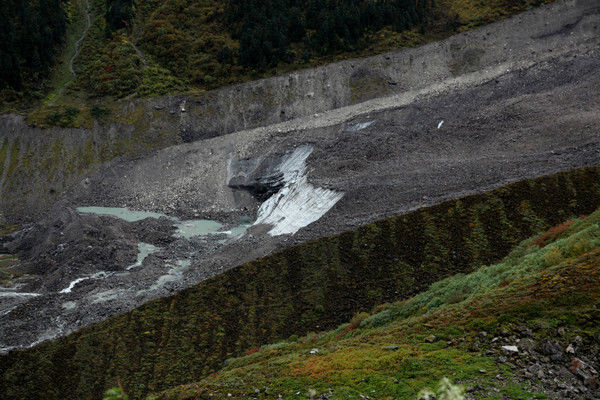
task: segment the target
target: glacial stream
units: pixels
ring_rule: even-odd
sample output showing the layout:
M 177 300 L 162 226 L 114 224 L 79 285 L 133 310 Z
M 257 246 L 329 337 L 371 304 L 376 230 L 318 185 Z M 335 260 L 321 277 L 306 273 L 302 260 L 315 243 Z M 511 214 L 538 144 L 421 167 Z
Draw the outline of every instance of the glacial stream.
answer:
M 186 278 L 194 260 L 203 250 L 205 245 L 211 248 L 220 246 L 244 236 L 247 230 L 254 225 L 270 225 L 269 236 L 291 235 L 320 218 L 332 208 L 343 196 L 342 192 L 316 186 L 308 182 L 306 161 L 312 152 L 312 146 L 302 145 L 284 154 L 273 167 L 271 173 L 276 177 L 277 191 L 264 201 L 257 210 L 256 219 L 243 216 L 237 224 L 224 225 L 218 221 L 206 219 L 184 220 L 158 212 L 132 210 L 124 207 L 77 207 L 78 213 L 106 216 L 133 223 L 147 219 L 166 219 L 165 224 L 171 224 L 175 229 L 172 235 L 179 240 L 161 245 L 141 241 L 137 242 L 137 258 L 128 265 L 102 270 L 63 276 L 59 287 L 49 292 L 32 293 L 18 292 L 16 288 L 0 288 L 0 316 L 9 315 L 19 306 L 39 296 L 50 296 L 47 301 L 54 301 L 54 296 L 60 296 L 59 306 L 64 315 L 53 319 L 48 329 L 29 346 L 64 334 L 66 324 L 63 317 L 68 318 L 79 310 L 98 309 L 111 309 L 118 310 L 124 305 L 154 297 L 158 294 L 178 289 L 179 283 Z M 373 123 L 369 121 L 352 128 L 360 131 Z M 0 354 L 12 349 L 11 345 L 0 347 Z
M 116 217 L 128 222 L 136 222 L 148 218 L 167 218 L 176 226 L 175 237 L 187 239 L 211 235 L 226 235 L 226 239 L 219 240 L 220 243 L 242 236 L 252 224 L 249 218 L 242 218 L 239 225 L 233 227 L 228 230 L 223 230 L 223 224 L 217 221 L 204 219 L 192 220 L 182 220 L 165 214 L 153 212 L 132 210 L 127 208 L 113 207 L 78 207 L 77 211 L 84 214 L 92 214 Z M 138 294 L 159 289 L 169 282 L 179 279 L 182 275 L 183 271 L 191 265 L 191 258 L 183 258 L 166 264 L 171 267 L 165 275 L 160 276 L 154 284 L 148 289 L 139 290 Z M 145 259 L 151 254 L 158 252 L 161 248 L 148 243 L 140 242 L 138 246 L 138 254 L 136 262 L 125 269 L 129 271 L 134 272 L 142 266 Z M 58 293 L 64 294 L 69 293 L 80 283 L 87 280 L 103 279 L 115 274 L 101 271 L 91 275 L 80 277 L 70 282 L 68 286 Z M 100 296 L 96 301 L 106 301 L 107 297 Z

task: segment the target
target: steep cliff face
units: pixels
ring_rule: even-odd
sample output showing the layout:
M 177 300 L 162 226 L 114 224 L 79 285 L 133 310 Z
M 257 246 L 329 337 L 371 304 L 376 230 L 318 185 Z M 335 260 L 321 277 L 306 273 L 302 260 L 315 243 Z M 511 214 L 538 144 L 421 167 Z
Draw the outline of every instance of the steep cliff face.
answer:
M 1 192 L 0 211 L 11 221 L 33 219 L 57 200 L 65 190 L 97 167 L 118 157 L 129 159 L 143 156 L 154 150 L 180 143 L 200 140 L 246 129 L 270 125 L 299 118 L 310 118 L 315 114 L 348 106 L 381 96 L 423 91 L 434 92 L 450 84 L 460 84 L 466 75 L 480 75 L 470 79 L 492 79 L 507 70 L 522 68 L 547 58 L 550 51 L 557 53 L 598 36 L 598 5 L 594 0 L 569 0 L 531 11 L 508 20 L 418 48 L 405 50 L 367 58 L 342 62 L 204 93 L 197 96 L 178 96 L 145 100 L 123 101 L 110 106 L 114 113 L 105 125 L 96 124 L 90 129 L 40 129 L 28 126 L 22 117 L 11 115 L 0 116 L 0 188 Z

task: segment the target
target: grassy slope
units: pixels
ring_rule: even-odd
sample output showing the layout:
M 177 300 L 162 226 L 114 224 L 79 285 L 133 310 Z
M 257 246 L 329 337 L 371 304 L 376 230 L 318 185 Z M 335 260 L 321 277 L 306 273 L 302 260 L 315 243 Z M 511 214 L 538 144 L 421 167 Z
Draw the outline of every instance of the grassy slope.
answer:
M 230 360 L 225 368 L 196 383 L 176 388 L 153 397 L 162 399 L 223 398 L 274 398 L 281 394 L 284 399 L 306 398 L 309 387 L 319 394 L 332 394 L 331 399 L 358 399 L 360 395 L 381 399 L 411 399 L 426 386 L 432 387 L 442 376 L 480 388 L 477 398 L 545 398 L 544 393 L 532 393 L 514 377 L 514 370 L 495 362 L 493 357 L 469 350 L 469 342 L 483 329 L 494 333 L 517 323 L 532 328 L 536 335 L 569 324 L 569 329 L 590 337 L 600 332 L 600 210 L 586 218 L 581 218 L 553 229 L 543 241 L 531 239 L 525 241 L 500 263 L 484 267 L 470 274 L 455 276 L 433 284 L 430 289 L 406 301 L 383 306 L 360 323 L 341 325 L 335 330 L 261 347 L 245 357 Z M 397 350 L 386 350 L 389 345 L 398 346 Z M 430 344 L 426 338 L 431 335 L 436 337 Z M 312 348 L 320 350 L 317 354 L 309 354 Z M 500 381 L 495 377 L 499 374 L 504 378 Z
M 500 0 L 481 1 L 477 0 L 437 0 L 425 33 L 418 28 L 401 32 L 386 28 L 369 34 L 365 39 L 365 46 L 354 51 L 312 57 L 308 63 L 302 61 L 302 47 L 291 48 L 295 55 L 291 61 L 262 72 L 246 70 L 236 64 L 225 66 L 216 62 L 215 55 L 224 44 L 234 49 L 240 46 L 237 40 L 232 39 L 222 20 L 223 2 L 212 1 L 190 4 L 188 12 L 176 14 L 176 3 L 151 1 L 140 3 L 132 30 L 121 32 L 114 40 L 106 39 L 104 32 L 104 0 L 90 0 L 94 16 L 92 26 L 75 65 L 78 77 L 59 98 L 54 98 L 55 91 L 67 80 L 69 47 L 63 54 L 50 82 L 51 90 L 47 98 L 54 101 L 53 107 L 46 101 L 39 103 L 29 101 L 24 104 L 6 104 L 1 111 L 18 111 L 30 113 L 29 123 L 44 124 L 48 115 L 63 112 L 68 107 L 78 107 L 83 111 L 69 123 L 74 126 L 90 125 L 87 119 L 93 119 L 89 112 L 90 107 L 97 103 L 109 103 L 122 96 L 154 96 L 185 92 L 196 93 L 213 88 L 275 75 L 306 67 L 312 67 L 350 58 L 376 54 L 405 47 L 414 47 L 505 18 L 527 9 L 554 0 L 522 0 L 518 1 Z M 164 30 L 175 42 L 165 47 L 157 46 L 156 35 Z M 70 28 L 70 37 L 79 30 L 85 14 L 80 12 Z M 144 53 L 147 64 L 145 70 L 131 43 L 136 43 Z M 75 10 L 79 0 L 71 0 L 71 8 Z M 201 80 L 195 75 L 211 76 Z M 173 60 L 181 60 L 181 65 L 173 64 Z M 97 81 L 106 83 L 98 86 Z
M 348 320 L 355 312 L 367 310 L 379 304 L 412 296 L 442 278 L 497 261 L 523 240 L 574 215 L 589 213 L 596 209 L 600 195 L 600 168 L 588 168 L 513 184 L 482 195 L 471 196 L 375 223 L 357 230 L 299 245 L 238 267 L 168 298 L 158 299 L 132 311 L 79 331 L 59 340 L 45 343 L 27 351 L 14 352 L 0 358 L 0 390 L 5 399 L 42 398 L 98 398 L 104 390 L 120 382 L 134 398 L 200 379 L 221 367 L 227 358 L 239 355 L 252 348 L 297 334 L 330 329 Z

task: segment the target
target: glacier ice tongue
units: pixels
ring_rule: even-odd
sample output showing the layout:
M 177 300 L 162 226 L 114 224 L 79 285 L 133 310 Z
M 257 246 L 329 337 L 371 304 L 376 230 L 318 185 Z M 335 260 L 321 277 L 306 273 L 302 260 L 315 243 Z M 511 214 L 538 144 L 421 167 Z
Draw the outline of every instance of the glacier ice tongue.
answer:
M 267 224 L 272 225 L 269 235 L 274 236 L 286 234 L 294 234 L 300 229 L 319 219 L 328 211 L 343 197 L 343 193 L 327 189 L 316 187 L 308 182 L 306 174 L 306 160 L 313 150 L 311 146 L 300 146 L 280 163 L 278 169 L 283 175 L 284 186 L 280 190 L 265 201 L 259 208 L 255 224 Z

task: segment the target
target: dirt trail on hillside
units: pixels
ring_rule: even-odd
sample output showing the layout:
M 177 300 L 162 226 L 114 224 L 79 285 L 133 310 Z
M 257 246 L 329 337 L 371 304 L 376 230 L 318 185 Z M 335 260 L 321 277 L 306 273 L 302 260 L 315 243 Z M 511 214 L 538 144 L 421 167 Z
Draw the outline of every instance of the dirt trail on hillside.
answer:
M 55 95 L 49 105 L 53 105 L 56 100 L 63 94 L 66 89 L 72 82 L 76 78 L 77 74 L 74 68 L 74 60 L 78 57 L 81 50 L 82 44 L 86 37 L 88 33 L 91 26 L 91 12 L 90 7 L 89 0 L 85 0 L 86 5 L 86 9 L 85 11 L 86 15 L 87 23 L 86 27 L 82 33 L 81 37 L 76 41 L 75 46 L 75 52 L 69 61 L 69 69 L 73 77 L 69 80 L 62 86 L 60 88 Z
M 73 76 L 76 77 L 77 75 L 73 65 L 75 60 L 78 56 L 80 52 L 82 44 L 86 37 L 88 33 L 91 26 L 91 12 L 89 2 L 89 0 L 85 0 L 86 6 L 86 10 L 85 10 L 87 21 L 87 25 L 82 34 L 75 44 L 75 52 L 73 56 L 69 62 L 69 68 Z

